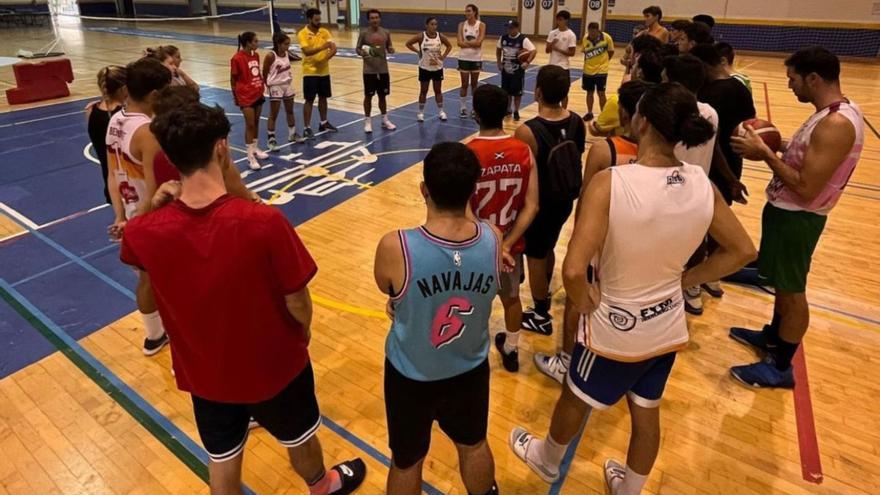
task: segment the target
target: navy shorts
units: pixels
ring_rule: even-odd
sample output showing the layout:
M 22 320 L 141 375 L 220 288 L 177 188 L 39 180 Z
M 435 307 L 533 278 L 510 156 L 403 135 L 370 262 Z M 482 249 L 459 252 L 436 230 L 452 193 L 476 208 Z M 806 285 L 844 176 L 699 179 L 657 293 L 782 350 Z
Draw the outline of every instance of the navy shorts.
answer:
M 676 356 L 675 351 L 640 362 L 624 362 L 612 360 L 601 356 L 585 348 L 582 344 L 577 343 L 572 355 L 567 382 L 570 389 L 577 397 L 594 408 L 602 410 L 611 407 L 626 395 L 637 405 L 644 408 L 658 408 Z
M 591 92 L 596 90 L 600 92 L 605 92 L 607 83 L 608 74 L 599 74 L 595 75 L 582 75 L 582 90 Z

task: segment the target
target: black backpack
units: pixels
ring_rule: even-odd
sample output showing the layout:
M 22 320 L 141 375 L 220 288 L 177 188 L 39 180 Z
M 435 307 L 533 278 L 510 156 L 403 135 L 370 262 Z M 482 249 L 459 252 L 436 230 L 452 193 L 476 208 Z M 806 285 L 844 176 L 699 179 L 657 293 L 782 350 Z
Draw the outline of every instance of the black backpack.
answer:
M 545 179 L 546 184 L 542 183 L 541 187 L 548 197 L 564 201 L 572 201 L 578 198 L 582 185 L 582 154 L 575 140 L 579 129 L 580 119 L 572 112 L 568 128 L 566 128 L 557 140 L 540 120 L 536 119 L 531 127 L 537 138 L 551 147 L 547 159 Z

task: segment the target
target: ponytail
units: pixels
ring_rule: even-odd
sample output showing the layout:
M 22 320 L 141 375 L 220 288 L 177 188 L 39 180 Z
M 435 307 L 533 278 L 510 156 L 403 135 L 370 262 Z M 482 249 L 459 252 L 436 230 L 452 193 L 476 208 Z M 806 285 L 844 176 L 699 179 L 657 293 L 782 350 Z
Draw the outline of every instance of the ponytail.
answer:
M 125 87 L 127 82 L 127 71 L 125 67 L 114 65 L 110 65 L 99 70 L 97 74 L 97 83 L 102 95 L 106 100 L 117 95 L 119 91 Z
M 243 49 L 256 37 L 256 33 L 249 31 L 245 31 L 238 35 L 238 44 L 239 50 Z
M 290 41 L 289 36 L 282 32 L 277 32 L 272 36 L 273 50 L 277 55 L 280 45 L 286 41 Z
M 687 148 L 698 146 L 708 141 L 716 133 L 713 124 L 700 115 L 695 96 L 679 83 L 662 83 L 646 90 L 638 105 L 638 111 L 667 142 L 674 143 L 683 142 Z

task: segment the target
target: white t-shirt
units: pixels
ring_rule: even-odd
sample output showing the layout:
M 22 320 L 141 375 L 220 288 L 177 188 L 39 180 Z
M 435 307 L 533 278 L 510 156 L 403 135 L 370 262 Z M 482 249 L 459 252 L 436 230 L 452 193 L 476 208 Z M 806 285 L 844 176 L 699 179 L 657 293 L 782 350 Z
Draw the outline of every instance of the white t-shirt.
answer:
M 548 35 L 547 42 L 549 43 L 555 39 L 559 40 L 556 45 L 557 48 L 564 49 L 569 49 L 577 46 L 577 38 L 574 32 L 570 28 L 563 31 L 556 29 L 552 29 Z M 550 52 L 549 64 L 558 66 L 566 70 L 570 69 L 570 56 L 566 55 L 555 50 Z
M 688 149 L 683 143 L 679 143 L 675 146 L 674 151 L 675 157 L 682 162 L 693 164 L 701 167 L 708 175 L 710 168 L 716 140 L 719 122 L 718 114 L 708 103 L 697 102 L 700 114 L 705 118 L 711 122 L 714 127 L 716 134 L 704 144 L 694 147 Z

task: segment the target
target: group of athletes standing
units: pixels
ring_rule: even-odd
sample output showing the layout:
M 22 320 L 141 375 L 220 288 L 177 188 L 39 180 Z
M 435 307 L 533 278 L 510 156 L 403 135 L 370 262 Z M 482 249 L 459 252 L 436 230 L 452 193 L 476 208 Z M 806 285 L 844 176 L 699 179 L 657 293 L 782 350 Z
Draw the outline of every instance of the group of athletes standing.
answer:
M 508 136 L 502 125 L 509 113 L 517 118 L 519 81 L 535 52 L 512 21 L 496 48 L 504 87 L 476 83 L 482 59 L 473 52 L 486 33 L 473 5 L 459 28 L 462 116 L 476 119 L 480 134 L 468 143 L 436 143 L 425 158 L 420 190 L 428 217 L 421 227 L 390 232 L 379 241 L 373 268 L 378 289 L 388 296 L 387 311 L 392 322 L 385 346 L 384 392 L 392 461 L 387 482 L 388 494 L 419 493 L 434 420 L 454 442 L 468 494 L 498 494 L 492 451 L 488 444 L 490 316 L 496 294 L 504 307 L 505 328 L 493 337 L 506 371 L 517 372 L 520 329 L 550 335 L 550 280 L 554 272 L 554 249 L 566 220 L 574 213 L 575 225 L 562 268 L 566 296 L 563 349 L 558 356 L 535 356 L 537 367 L 564 384 L 545 439 L 518 427 L 510 433 L 509 446 L 543 481 L 557 481 L 563 455 L 592 410 L 609 408 L 626 396 L 634 428 L 626 461 L 607 460 L 604 479 L 613 494 L 635 495 L 642 490 L 660 448 L 659 405 L 677 353 L 687 345 L 686 289 L 715 281 L 755 259 L 756 249 L 730 208 L 730 192 L 712 184 L 717 142 L 725 138 L 738 156 L 765 161 L 774 173 L 764 213 L 759 270 L 777 290 L 773 321 L 759 332 L 734 327 L 730 336 L 763 352 L 763 361 L 731 370 L 734 378 L 753 386 L 792 387 L 791 359 L 808 325 L 805 286 L 811 256 L 830 210 L 837 202 L 858 160 L 864 136 L 859 109 L 840 92 L 838 59 L 824 48 L 804 48 L 785 60 L 789 85 L 799 100 L 817 108 L 779 157 L 750 129 L 745 137 L 724 137 L 725 110 L 698 102 L 703 88 L 692 76 L 709 74 L 722 81 L 722 69 L 700 37 L 704 28 L 682 30 L 687 54 L 659 60 L 651 44 L 637 37 L 628 52 L 631 74 L 614 97 L 618 110 L 611 137 L 592 146 L 582 169 L 586 140 L 585 120 L 567 108 L 571 71 L 557 62 L 539 68 L 534 89 L 539 113 Z M 352 493 L 367 474 L 359 458 L 326 470 L 316 433 L 321 421 L 308 349 L 313 308 L 307 287 L 318 267 L 286 218 L 247 190 L 230 158 L 229 123 L 222 109 L 201 104 L 196 90 L 170 49 L 121 67 L 111 66 L 98 75 L 103 97 L 89 112 L 90 135 L 109 116 L 104 143 L 109 198 L 117 215 L 109 234 L 122 242 L 121 259 L 139 272 L 138 303 L 147 331 L 143 352 L 153 354 L 172 339 L 173 368 L 179 388 L 190 393 L 200 437 L 210 455 L 211 489 L 235 491 L 240 484 L 242 455 L 252 419 L 288 448 L 292 465 L 314 495 Z M 300 140 L 293 122 L 287 35 L 277 34 L 261 68 L 254 33 L 243 33 L 232 61 L 232 87 L 248 123 L 249 160 L 257 161 L 256 126 L 266 90 L 271 100 L 270 146 L 273 142 L 275 116 L 284 102 L 291 142 Z M 309 11 L 309 25 L 298 35 L 304 58 L 304 139 L 316 137 L 309 126 L 313 100 L 319 97 L 320 131 L 335 132 L 326 115 L 330 93 L 329 62 L 337 50 L 317 11 Z M 355 50 L 364 58 L 365 112 L 369 123 L 372 96 L 378 94 L 384 129 L 395 129 L 387 116 L 388 70 L 385 54 L 395 53 L 378 11 L 371 11 Z M 420 121 L 430 82 L 440 97 L 443 61 L 453 47 L 430 18 L 424 31 L 405 44 L 420 55 Z M 556 61 L 574 54 L 564 14 L 547 48 Z M 611 44 L 591 26 L 585 52 L 610 58 Z M 523 312 L 519 291 L 526 267 L 535 306 Z M 600 73 L 586 74 L 583 85 L 605 90 Z M 717 247 L 696 257 L 708 232 Z M 655 41 L 664 36 L 652 23 L 647 32 Z M 436 99 L 443 120 L 442 98 Z

